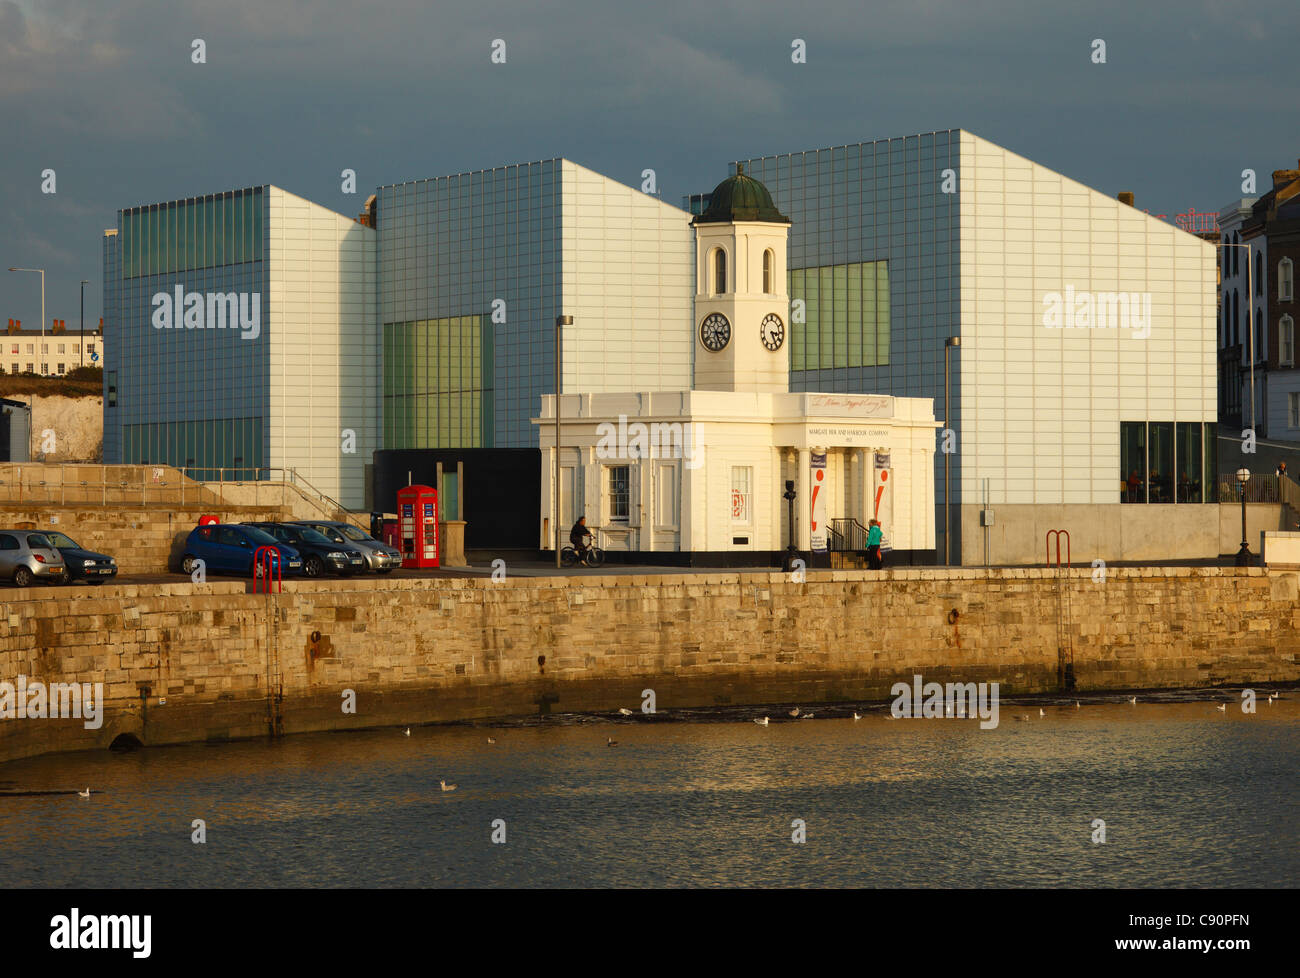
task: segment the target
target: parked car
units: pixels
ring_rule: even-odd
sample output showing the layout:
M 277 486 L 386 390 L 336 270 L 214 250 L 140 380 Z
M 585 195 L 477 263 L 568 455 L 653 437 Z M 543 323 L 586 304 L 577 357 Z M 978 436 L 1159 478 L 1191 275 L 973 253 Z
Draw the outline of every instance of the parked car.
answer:
M 196 559 L 202 559 L 208 571 L 251 575 L 262 573 L 254 565 L 255 553 L 262 546 L 274 548 L 271 563 L 272 573 L 284 577 L 296 575 L 302 571 L 302 558 L 296 550 L 255 527 L 237 524 L 210 524 L 194 528 L 188 536 L 181 565 L 185 573 L 193 573 Z
M 366 559 L 361 550 L 353 546 L 340 545 L 310 527 L 272 522 L 250 522 L 242 525 L 256 527 L 279 541 L 292 547 L 302 556 L 304 574 L 309 577 L 319 577 L 329 571 L 342 576 L 365 571 Z
M 8 578 L 18 587 L 28 587 L 37 578 L 59 583 L 66 579 L 67 569 L 63 556 L 44 533 L 26 530 L 0 530 L 0 577 Z
M 290 524 L 308 527 L 322 534 L 334 544 L 361 550 L 366 559 L 368 568 L 378 573 L 387 573 L 400 566 L 402 561 L 401 553 L 389 545 L 373 538 L 352 524 L 339 521 L 311 520 L 298 520 Z
M 57 531 L 43 531 L 43 534 L 62 555 L 67 569 L 67 580 L 83 580 L 88 583 L 99 584 L 116 577 L 118 570 L 114 557 L 85 549 L 64 533 Z

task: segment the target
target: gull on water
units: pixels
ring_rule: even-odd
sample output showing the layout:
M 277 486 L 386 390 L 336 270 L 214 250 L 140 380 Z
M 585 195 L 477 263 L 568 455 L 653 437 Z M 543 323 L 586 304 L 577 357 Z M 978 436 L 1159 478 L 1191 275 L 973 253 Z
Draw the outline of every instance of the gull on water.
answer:
M 618 712 L 622 715 L 629 716 L 633 715 L 633 711 L 625 708 L 619 708 Z
M 1131 696 L 1133 697 L 1130 697 L 1129 701 L 1131 705 L 1135 705 L 1137 704 L 1137 700 L 1136 696 Z
M 493 745 L 497 743 L 496 739 L 488 735 L 487 742 L 489 745 Z
M 854 721 L 857 721 L 863 718 L 855 711 L 852 715 Z
M 407 737 L 411 736 L 411 732 L 409 727 L 405 729 L 404 733 Z
M 619 742 L 607 737 L 607 742 L 606 747 L 614 747 L 618 746 Z
M 1220 704 L 1216 706 L 1216 710 L 1220 712 L 1226 712 L 1226 704 Z
M 769 725 L 769 717 L 765 716 L 760 719 L 754 719 L 753 722 L 758 725 L 767 726 Z
M 1075 707 L 1076 709 L 1080 709 L 1081 707 L 1080 703 L 1076 699 Z
M 797 718 L 800 714 L 800 708 L 797 706 L 787 714 L 791 717 Z
M 453 784 L 448 784 L 445 780 L 440 780 L 440 787 L 443 792 L 449 792 L 457 789 L 459 785 Z
M 1044 710 L 1040 707 L 1039 714 L 1040 718 L 1045 717 L 1046 717 L 1046 714 Z
M 816 715 L 813 713 L 808 713 L 801 716 L 802 719 L 811 719 Z
M 78 795 L 82 798 L 88 799 L 91 794 L 91 790 L 88 786 L 84 791 L 78 791 Z

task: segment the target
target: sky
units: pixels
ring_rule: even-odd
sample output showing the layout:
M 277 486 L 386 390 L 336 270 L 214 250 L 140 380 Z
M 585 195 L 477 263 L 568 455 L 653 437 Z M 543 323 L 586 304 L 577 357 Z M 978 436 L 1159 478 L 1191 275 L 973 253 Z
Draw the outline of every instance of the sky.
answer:
M 40 277 L 2 271 L 12 265 L 46 268 L 47 317 L 78 325 L 81 278 L 89 327 L 101 316 L 101 237 L 123 207 L 269 183 L 352 216 L 377 185 L 562 156 L 634 187 L 651 167 L 664 201 L 712 189 L 735 159 L 953 128 L 967 130 L 1107 194 L 1131 189 L 1139 207 L 1160 214 L 1215 210 L 1241 196 L 1242 170 L 1255 169 L 1261 193 L 1270 188 L 1272 170 L 1294 168 L 1300 155 L 1300 104 L 1295 45 L 1300 33 L 1300 4 L 1293 0 L 790 0 L 638 0 L 478 0 L 460 5 L 413 0 L 323 3 L 290 0 L 0 0 L 0 318 L 40 323 Z M 342 193 L 342 170 L 356 170 L 356 195 Z M 792 61 L 793 40 L 805 43 L 806 62 Z M 206 63 L 193 62 L 194 40 L 204 41 Z M 54 170 L 54 193 L 41 192 L 46 170 Z M 505 63 L 491 60 L 496 40 L 504 41 Z M 1105 63 L 1095 63 L 1096 40 L 1105 41 Z

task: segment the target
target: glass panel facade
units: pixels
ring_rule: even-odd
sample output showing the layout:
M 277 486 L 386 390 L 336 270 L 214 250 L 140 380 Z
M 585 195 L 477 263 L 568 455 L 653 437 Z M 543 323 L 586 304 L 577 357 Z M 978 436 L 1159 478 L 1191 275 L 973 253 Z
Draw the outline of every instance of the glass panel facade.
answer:
M 537 447 L 537 436 L 530 419 L 540 413 L 541 395 L 554 392 L 554 319 L 561 311 L 561 172 L 559 159 L 381 187 L 377 190 L 377 254 L 379 315 L 384 345 L 384 447 L 389 448 L 466 447 Z
M 796 371 L 885 365 L 889 361 L 889 294 L 887 261 L 806 269 L 792 269 L 788 275 L 791 301 L 802 300 L 805 304 L 805 323 L 793 322 L 791 326 L 791 369 Z
M 1121 427 L 1121 459 L 1122 501 L 1126 503 L 1145 503 L 1147 499 L 1147 483 L 1146 423 L 1142 422 L 1122 422 Z
M 906 137 L 737 161 L 768 188 L 778 209 L 792 220 L 788 257 L 791 299 L 805 301 L 806 323 L 791 322 L 791 391 L 881 393 L 943 401 L 944 338 L 960 334 L 959 196 L 940 192 L 944 169 L 961 175 L 960 130 L 947 130 Z M 960 355 L 952 359 L 952 414 L 960 420 Z M 936 507 L 944 506 L 943 454 L 935 452 Z M 954 500 L 960 500 L 961 453 L 950 456 Z
M 104 360 L 114 365 L 112 397 L 106 375 L 106 404 L 115 408 L 105 413 L 104 458 L 107 463 L 155 463 L 212 468 L 261 468 L 268 453 L 269 344 L 266 338 L 274 316 L 267 285 L 265 216 L 269 198 L 265 187 L 252 188 L 119 211 L 117 233 L 104 235 Z M 232 292 L 247 298 L 249 312 L 257 296 L 260 338 L 244 339 L 240 329 L 188 329 L 183 326 L 183 310 L 173 310 L 174 329 L 154 328 L 155 295 L 174 296 L 177 288 L 187 293 L 207 295 Z
M 1121 463 L 1120 467 L 1121 501 L 1125 503 L 1218 503 L 1218 486 L 1217 425 L 1213 422 L 1122 422 L 1120 426 Z
M 428 447 L 482 447 L 491 440 L 492 376 L 483 367 L 492 365 L 492 330 L 489 316 L 467 316 L 384 325 L 384 382 L 383 391 L 385 447 L 391 449 Z

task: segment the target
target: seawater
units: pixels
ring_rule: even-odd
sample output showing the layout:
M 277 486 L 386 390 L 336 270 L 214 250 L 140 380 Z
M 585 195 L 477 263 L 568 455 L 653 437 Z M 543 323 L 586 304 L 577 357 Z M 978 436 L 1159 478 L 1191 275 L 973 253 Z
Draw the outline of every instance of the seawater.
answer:
M 878 703 L 856 722 L 849 706 L 811 706 L 813 720 L 788 718 L 792 705 L 642 716 L 566 716 L 496 724 L 434 726 L 287 737 L 280 740 L 47 756 L 0 765 L 0 791 L 92 788 L 92 796 L 0 796 L 0 876 L 6 887 L 664 887 L 691 886 L 779 887 L 1293 887 L 1300 876 L 1296 788 L 1300 757 L 1300 700 L 1294 691 L 1270 706 L 1261 694 L 1255 715 L 1242 714 L 1235 693 L 1169 695 L 1133 706 L 1120 697 L 1003 703 L 999 728 L 981 731 L 977 720 L 890 720 Z M 192 842 L 196 818 L 206 823 L 206 844 Z M 1094 842 L 1096 818 L 1105 821 L 1106 843 Z M 440 778 L 459 785 L 453 793 L 440 791 Z

